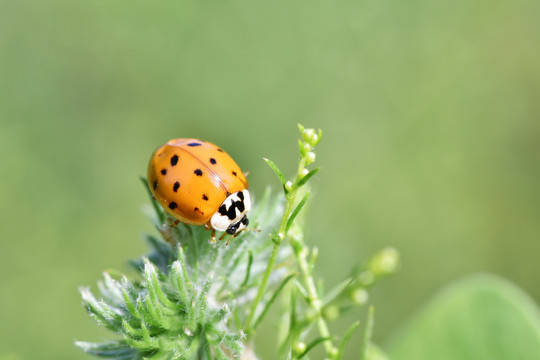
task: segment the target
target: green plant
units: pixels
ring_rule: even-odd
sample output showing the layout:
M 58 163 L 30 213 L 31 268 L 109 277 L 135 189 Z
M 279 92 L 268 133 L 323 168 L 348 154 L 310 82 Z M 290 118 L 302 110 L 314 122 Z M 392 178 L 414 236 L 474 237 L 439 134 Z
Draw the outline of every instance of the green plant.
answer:
M 81 290 L 83 302 L 88 312 L 99 324 L 120 335 L 120 339 L 105 343 L 76 342 L 78 346 L 86 352 L 97 356 L 118 359 L 256 359 L 253 340 L 268 311 L 280 296 L 289 297 L 280 319 L 278 355 L 280 359 L 307 359 L 312 349 L 321 344 L 328 359 L 342 359 L 347 342 L 361 323 L 355 321 L 345 334 L 339 338 L 330 332 L 328 322 L 340 317 L 350 308 L 367 304 L 369 288 L 379 279 L 397 270 L 399 263 L 398 253 L 393 249 L 385 249 L 371 259 L 366 267 L 358 267 L 340 284 L 328 291 L 316 285 L 314 270 L 318 253 L 317 248 L 310 247 L 304 236 L 303 208 L 309 199 L 309 181 L 320 169 L 307 169 L 316 160 L 315 149 L 323 133 L 299 125 L 301 136 L 299 143 L 300 159 L 295 177 L 289 181 L 272 161 L 264 159 L 281 180 L 282 194 L 274 195 L 268 190 L 251 213 L 253 227 L 261 231 L 245 232 L 226 245 L 222 242 L 211 242 L 209 233 L 200 227 L 182 224 L 175 225 L 150 195 L 153 207 L 152 219 L 161 237 L 146 236 L 151 248 L 151 254 L 131 263 L 141 275 L 138 279 L 129 279 L 123 275 L 104 274 L 104 279 L 98 285 L 101 296 L 99 300 L 86 287 Z M 373 313 L 371 309 L 364 335 L 363 359 L 379 359 L 385 357 L 370 341 Z

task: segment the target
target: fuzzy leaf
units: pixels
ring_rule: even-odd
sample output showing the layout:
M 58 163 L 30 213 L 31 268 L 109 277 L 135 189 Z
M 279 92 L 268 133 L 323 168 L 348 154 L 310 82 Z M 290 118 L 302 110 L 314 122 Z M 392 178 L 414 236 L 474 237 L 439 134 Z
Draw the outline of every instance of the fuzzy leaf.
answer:
M 125 341 L 117 341 L 102 343 L 95 343 L 75 341 L 75 345 L 85 352 L 92 355 L 107 358 L 119 360 L 136 359 L 142 359 L 142 357 L 139 357 L 138 353 L 135 349 L 131 349 Z

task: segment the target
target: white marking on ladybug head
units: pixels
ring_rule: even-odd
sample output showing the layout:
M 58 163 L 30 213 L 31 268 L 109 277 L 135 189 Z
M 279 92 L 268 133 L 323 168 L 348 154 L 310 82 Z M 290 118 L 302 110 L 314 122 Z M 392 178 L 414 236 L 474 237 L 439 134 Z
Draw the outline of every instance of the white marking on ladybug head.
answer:
M 218 231 L 226 231 L 230 234 L 235 234 L 244 229 L 248 223 L 247 214 L 251 209 L 251 202 L 248 190 L 243 190 L 228 196 L 211 218 L 210 223 L 213 228 Z

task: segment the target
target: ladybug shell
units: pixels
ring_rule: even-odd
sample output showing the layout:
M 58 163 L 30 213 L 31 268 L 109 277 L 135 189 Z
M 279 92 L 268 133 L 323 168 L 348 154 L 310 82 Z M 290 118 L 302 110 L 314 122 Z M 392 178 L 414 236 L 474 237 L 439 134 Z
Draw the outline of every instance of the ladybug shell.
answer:
M 196 139 L 173 139 L 155 151 L 150 160 L 148 168 L 148 184 L 154 196 L 168 214 L 185 223 L 195 225 L 202 225 L 207 223 L 225 200 L 228 195 L 248 188 L 247 180 L 239 166 L 228 154 L 214 144 Z

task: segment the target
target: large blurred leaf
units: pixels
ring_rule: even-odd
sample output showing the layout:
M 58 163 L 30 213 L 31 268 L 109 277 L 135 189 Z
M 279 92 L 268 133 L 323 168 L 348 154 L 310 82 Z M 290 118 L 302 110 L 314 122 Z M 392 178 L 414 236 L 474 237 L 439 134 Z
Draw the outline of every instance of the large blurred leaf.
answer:
M 499 360 L 540 359 L 540 317 L 537 305 L 520 289 L 506 280 L 490 275 L 476 275 L 464 279 L 446 288 L 426 306 L 403 328 L 397 333 L 388 349 L 391 360 L 420 360 L 424 359 L 449 360 Z

